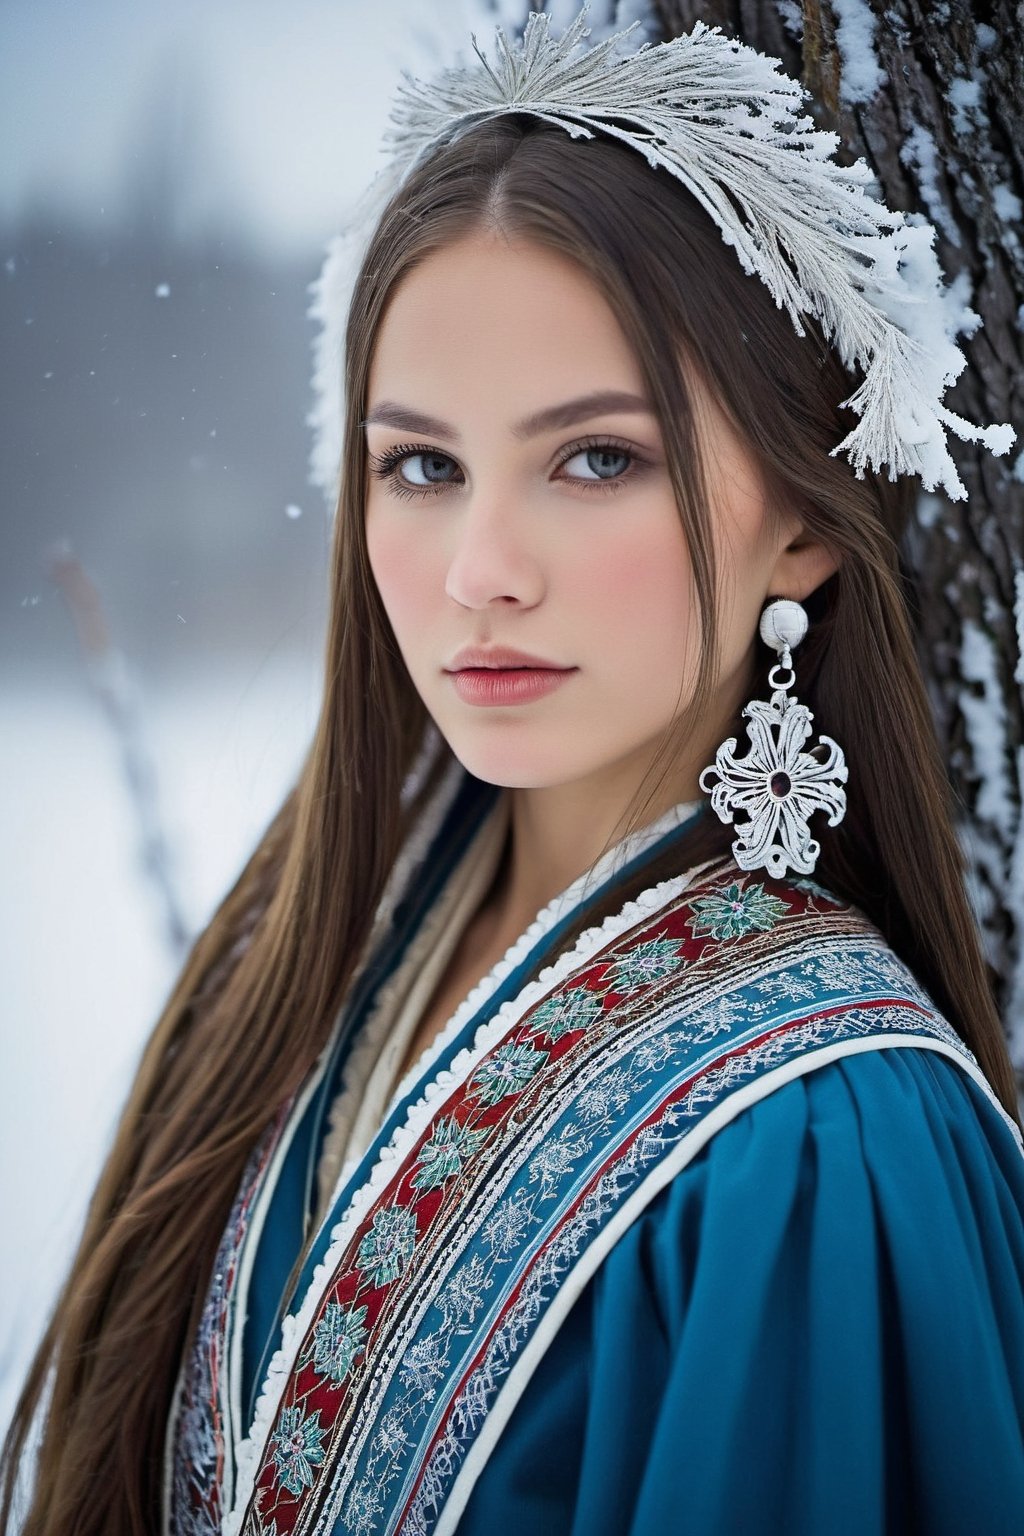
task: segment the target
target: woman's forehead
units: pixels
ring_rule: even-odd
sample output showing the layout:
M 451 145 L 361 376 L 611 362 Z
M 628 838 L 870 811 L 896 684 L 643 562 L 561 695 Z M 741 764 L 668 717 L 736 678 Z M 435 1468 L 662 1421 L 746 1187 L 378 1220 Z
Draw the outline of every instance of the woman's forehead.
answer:
M 380 401 L 395 400 L 427 410 L 435 402 L 434 416 L 445 417 L 437 398 L 438 390 L 453 401 L 470 402 L 482 386 L 503 399 L 519 435 L 529 432 L 529 416 L 541 409 L 599 391 L 645 400 L 647 392 L 639 358 L 600 288 L 578 263 L 538 245 L 478 235 L 431 253 L 396 285 L 379 325 L 372 353 L 367 401 L 370 412 Z

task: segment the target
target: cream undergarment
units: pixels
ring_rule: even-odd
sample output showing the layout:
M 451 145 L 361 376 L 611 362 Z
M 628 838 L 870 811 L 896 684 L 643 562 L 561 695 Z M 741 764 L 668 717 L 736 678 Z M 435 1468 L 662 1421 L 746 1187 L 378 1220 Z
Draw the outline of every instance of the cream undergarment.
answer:
M 492 884 L 504 850 L 510 815 L 509 797 L 500 796 L 468 849 L 451 874 L 389 988 L 385 1010 L 374 1014 L 362 1048 L 353 1049 L 344 1087 L 334 1102 L 318 1168 L 318 1208 L 316 1220 L 318 1226 L 331 1200 L 342 1168 L 360 1159 L 388 1115 L 405 1082 L 396 1083 L 396 1075 L 416 1029 L 467 926 Z M 418 1062 L 413 1064 L 408 1077 L 417 1070 Z

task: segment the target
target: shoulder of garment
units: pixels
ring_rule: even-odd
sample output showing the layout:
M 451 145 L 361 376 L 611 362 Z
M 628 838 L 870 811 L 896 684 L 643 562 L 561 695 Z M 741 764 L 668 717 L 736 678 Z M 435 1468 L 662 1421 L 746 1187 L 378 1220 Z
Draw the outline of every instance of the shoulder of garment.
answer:
M 538 1536 L 656 1536 L 683 1529 L 690 1535 L 868 1536 L 917 1531 L 933 1536 L 1006 1535 L 1024 1530 L 1024 1159 L 1007 1124 L 967 1072 L 935 1049 L 895 1046 L 841 1057 L 790 1081 L 740 1112 L 662 1189 L 619 1239 L 576 1302 L 530 1378 L 469 1499 L 459 1536 L 503 1529 L 509 1517 Z

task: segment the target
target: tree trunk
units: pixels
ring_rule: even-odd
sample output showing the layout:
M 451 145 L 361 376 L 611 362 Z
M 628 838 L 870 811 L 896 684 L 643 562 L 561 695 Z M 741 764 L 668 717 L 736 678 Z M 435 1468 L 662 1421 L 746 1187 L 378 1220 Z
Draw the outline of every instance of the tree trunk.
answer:
M 936 227 L 938 256 L 949 281 L 969 285 L 968 299 L 985 323 L 972 337 L 959 339 L 971 365 L 946 400 L 971 421 L 1024 423 L 1024 251 L 1020 213 L 1024 196 L 1024 5 L 972 5 L 966 0 L 765 0 L 653 0 L 653 21 L 665 39 L 704 21 L 777 58 L 812 91 L 818 122 L 839 132 L 846 150 L 871 164 L 888 205 L 924 214 Z M 960 503 L 922 492 L 904 555 L 922 594 L 916 634 L 942 746 L 961 811 L 959 831 L 968 863 L 968 883 L 1015 1062 L 1024 1070 L 1024 826 L 1021 809 L 1024 778 L 1024 455 L 1019 441 L 1003 459 L 953 440 L 952 449 L 970 498 Z

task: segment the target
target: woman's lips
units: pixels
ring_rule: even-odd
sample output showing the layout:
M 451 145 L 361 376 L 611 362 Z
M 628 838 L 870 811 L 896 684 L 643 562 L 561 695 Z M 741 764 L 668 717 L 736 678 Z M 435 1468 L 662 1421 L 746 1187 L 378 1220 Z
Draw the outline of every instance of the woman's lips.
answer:
M 512 668 L 511 669 L 467 668 L 450 674 L 455 691 L 462 701 L 476 706 L 497 706 L 521 704 L 532 701 L 554 691 L 578 669 Z

